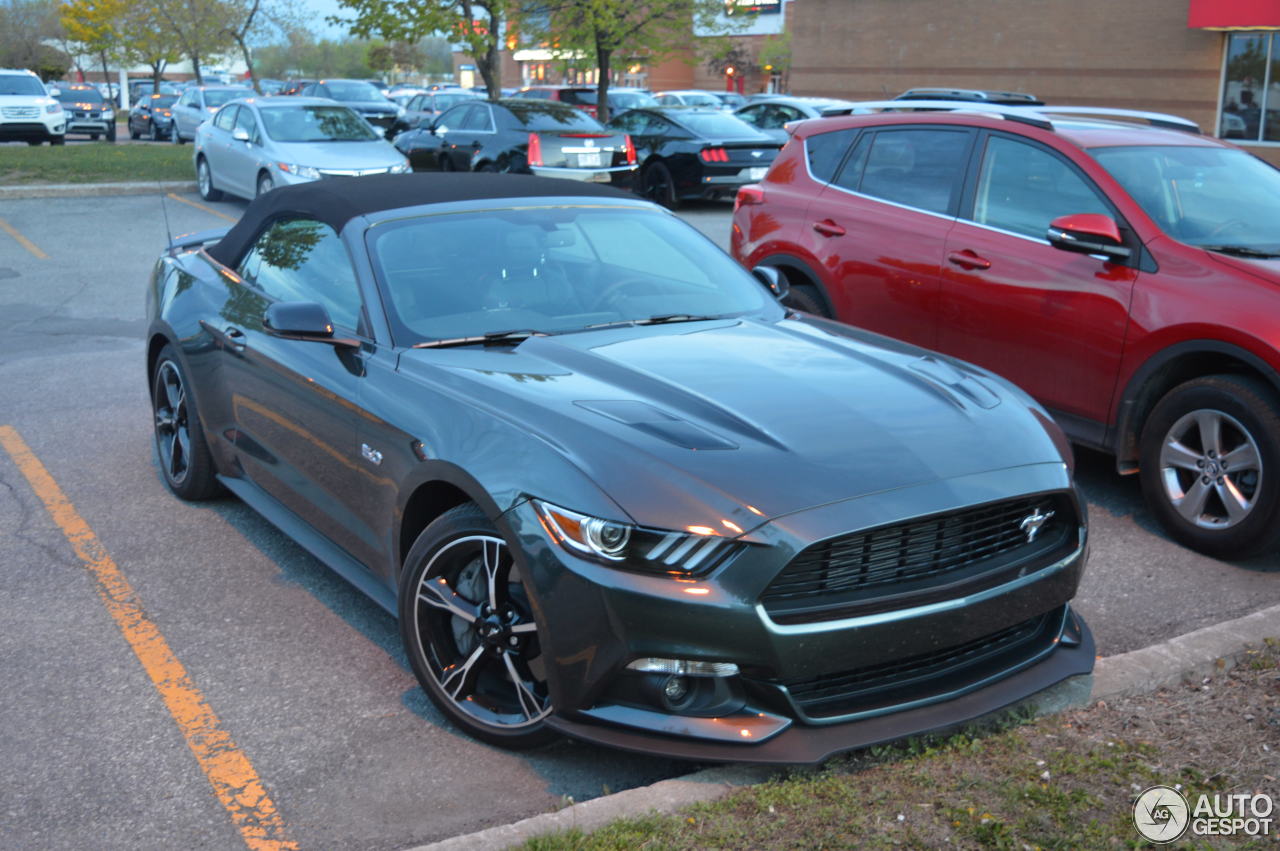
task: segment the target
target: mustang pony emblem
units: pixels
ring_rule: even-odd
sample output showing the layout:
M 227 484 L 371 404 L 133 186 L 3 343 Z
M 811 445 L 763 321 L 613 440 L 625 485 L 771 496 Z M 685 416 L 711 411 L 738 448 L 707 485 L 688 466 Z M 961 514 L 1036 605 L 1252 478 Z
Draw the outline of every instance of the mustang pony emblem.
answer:
M 1032 514 L 1024 518 L 1019 525 L 1019 529 L 1026 534 L 1028 544 L 1033 542 L 1040 530 L 1048 520 L 1054 516 L 1055 512 L 1051 510 L 1046 513 L 1041 513 L 1039 508 L 1037 507 Z

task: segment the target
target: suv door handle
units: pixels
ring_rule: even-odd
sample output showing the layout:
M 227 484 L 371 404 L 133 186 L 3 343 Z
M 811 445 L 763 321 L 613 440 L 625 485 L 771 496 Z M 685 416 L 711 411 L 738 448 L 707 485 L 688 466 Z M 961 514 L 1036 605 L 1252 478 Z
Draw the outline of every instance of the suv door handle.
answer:
M 967 249 L 961 251 L 956 251 L 950 252 L 947 256 L 948 262 L 965 269 L 970 269 L 985 270 L 991 268 L 991 262 L 980 256 L 971 250 Z
M 841 236 L 846 234 L 845 228 L 828 219 L 813 223 L 813 230 L 820 234 L 828 237 Z

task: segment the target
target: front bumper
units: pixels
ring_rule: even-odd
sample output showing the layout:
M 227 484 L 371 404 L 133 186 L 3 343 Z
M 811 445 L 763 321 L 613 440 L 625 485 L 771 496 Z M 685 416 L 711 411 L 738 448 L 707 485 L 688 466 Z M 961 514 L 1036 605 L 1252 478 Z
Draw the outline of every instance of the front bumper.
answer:
M 522 503 L 506 514 L 510 530 L 519 537 L 539 615 L 539 632 L 551 660 L 548 685 L 557 712 L 547 724 L 569 735 L 624 748 L 700 760 L 798 763 L 818 761 L 837 752 L 957 724 L 1015 702 L 1060 680 L 1092 670 L 1093 646 L 1087 627 L 1069 610 L 1087 555 L 1083 508 L 1063 464 L 1040 464 L 880 493 L 783 516 L 748 532 L 738 540 L 756 544 L 696 581 L 612 568 L 573 557 L 548 541 L 530 504 Z M 941 593 L 808 622 L 776 622 L 760 599 L 775 578 L 805 547 L 859 531 L 1020 494 L 1051 494 L 1075 504 L 1079 524 L 1046 559 L 1000 574 L 997 584 L 948 587 Z M 697 712 L 664 711 L 658 703 L 636 697 L 655 693 L 625 666 L 646 657 L 735 663 L 741 674 L 724 684 L 730 697 Z
M 42 121 L 38 119 L 28 120 L 8 120 L 0 121 L 0 141 L 19 141 L 50 140 L 63 137 L 66 131 L 65 119 L 60 114 L 55 121 Z

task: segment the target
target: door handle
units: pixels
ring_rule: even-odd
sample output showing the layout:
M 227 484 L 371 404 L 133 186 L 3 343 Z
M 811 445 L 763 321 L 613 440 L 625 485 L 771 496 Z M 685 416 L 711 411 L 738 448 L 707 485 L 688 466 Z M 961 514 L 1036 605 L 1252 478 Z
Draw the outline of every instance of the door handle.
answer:
M 224 331 L 225 339 L 229 348 L 237 353 L 244 351 L 247 344 L 246 336 L 243 331 L 233 326 L 228 326 Z
M 822 235 L 829 237 L 842 236 L 846 234 L 845 228 L 828 219 L 813 223 L 813 230 Z
M 947 256 L 948 262 L 965 269 L 974 270 L 985 270 L 991 268 L 991 262 L 980 256 L 971 250 L 967 249 L 961 251 L 956 251 L 950 252 Z

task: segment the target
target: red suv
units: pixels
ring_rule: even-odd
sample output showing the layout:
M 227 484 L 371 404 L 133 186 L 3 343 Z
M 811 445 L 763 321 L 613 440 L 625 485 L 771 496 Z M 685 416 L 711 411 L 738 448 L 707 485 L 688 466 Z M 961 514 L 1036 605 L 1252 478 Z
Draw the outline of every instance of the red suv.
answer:
M 744 266 L 776 266 L 792 286 L 792 306 L 971 361 L 1016 382 L 1047 406 L 1074 442 L 1115 454 L 1119 473 L 1139 473 L 1149 506 L 1171 536 L 1191 547 L 1219 557 L 1240 558 L 1273 549 L 1280 533 L 1280 171 L 1231 144 L 1200 135 L 1194 124 L 1169 116 L 1079 108 L 982 107 L 983 112 L 883 112 L 800 122 L 763 181 L 740 189 L 734 213 L 731 251 Z M 951 103 L 937 109 L 974 109 Z

